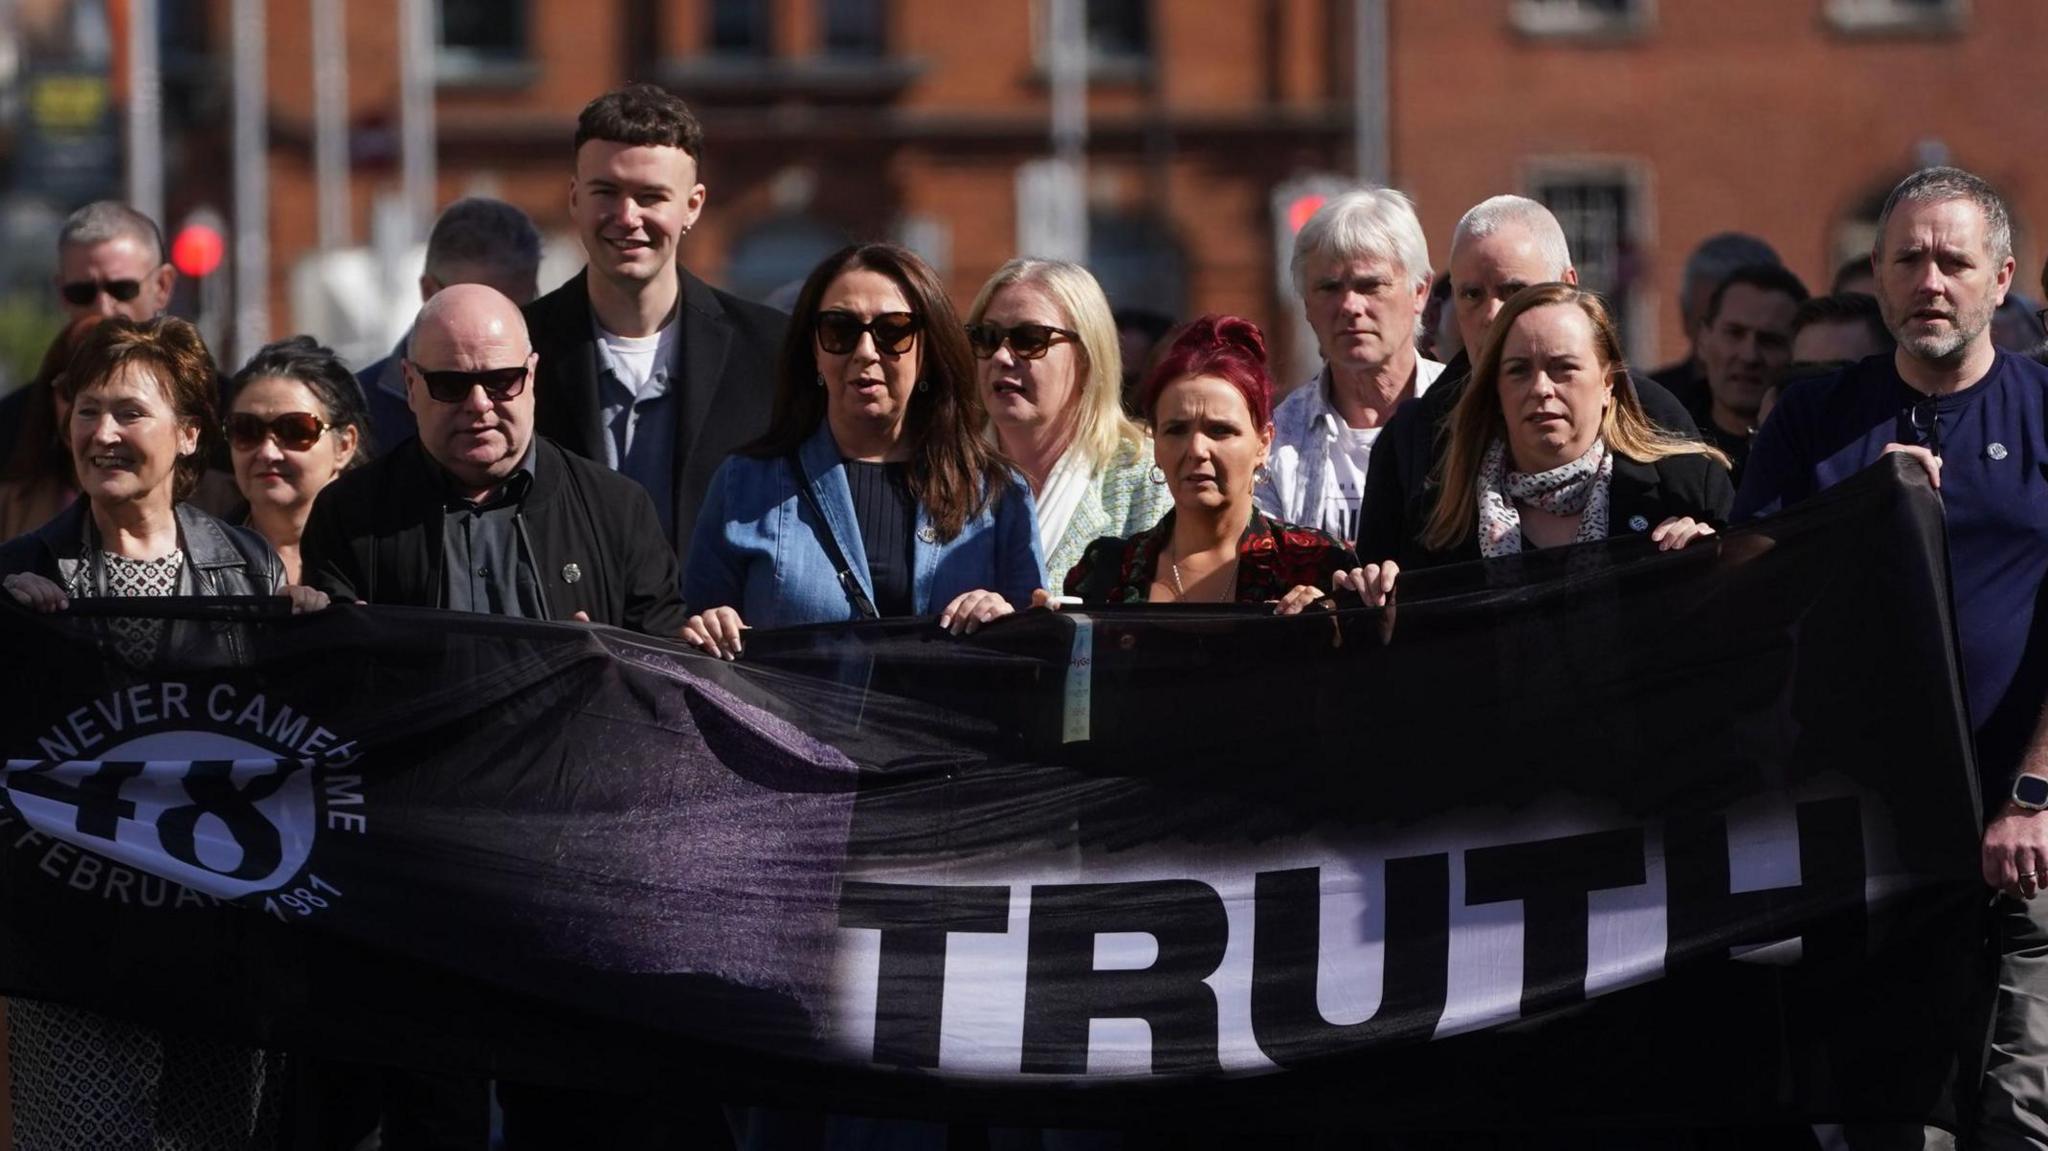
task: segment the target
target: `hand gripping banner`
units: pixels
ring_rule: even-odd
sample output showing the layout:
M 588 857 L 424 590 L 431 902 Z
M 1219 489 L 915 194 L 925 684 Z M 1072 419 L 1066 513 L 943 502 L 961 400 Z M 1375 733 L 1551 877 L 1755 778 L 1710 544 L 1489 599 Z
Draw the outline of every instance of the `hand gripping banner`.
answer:
M 339 608 L 303 619 L 253 618 L 245 605 L 125 601 L 52 618 L 0 610 L 11 671 L 0 729 L 0 990 L 281 1049 L 637 1092 L 686 1076 L 738 1100 L 1035 1124 L 1449 1126 L 1892 1119 L 1953 1125 L 1950 1091 L 1973 1074 L 1983 990 L 1981 818 L 1950 620 L 1940 505 L 1918 473 L 1887 465 L 1766 524 L 1663 555 L 1635 539 L 1403 577 L 1396 608 L 1273 617 L 1254 610 L 1160 607 L 1020 614 L 962 642 L 919 620 L 754 632 L 736 664 L 609 630 L 397 609 Z

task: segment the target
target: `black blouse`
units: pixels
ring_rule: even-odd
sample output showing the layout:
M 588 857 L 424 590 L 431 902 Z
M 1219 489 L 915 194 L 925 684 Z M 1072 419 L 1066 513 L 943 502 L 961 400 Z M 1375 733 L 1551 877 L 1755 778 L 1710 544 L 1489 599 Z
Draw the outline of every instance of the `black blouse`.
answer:
M 883 617 L 900 617 L 913 615 L 914 562 L 913 543 L 916 520 L 916 503 L 909 487 L 906 464 L 846 460 L 844 467 L 867 561 L 876 610 Z

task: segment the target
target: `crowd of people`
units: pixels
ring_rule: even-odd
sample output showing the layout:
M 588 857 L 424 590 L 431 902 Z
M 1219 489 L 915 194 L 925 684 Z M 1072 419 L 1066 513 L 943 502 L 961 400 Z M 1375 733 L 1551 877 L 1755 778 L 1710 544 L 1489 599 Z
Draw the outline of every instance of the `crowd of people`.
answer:
M 48 612 L 89 596 L 281 595 L 297 613 L 368 602 L 622 627 L 741 660 L 749 628 L 916 616 L 963 635 L 1015 611 L 1130 602 L 1263 605 L 1283 615 L 1394 599 L 1402 570 L 1630 536 L 1670 551 L 1792 504 L 1897 451 L 1919 460 L 1944 501 L 1970 713 L 1986 784 L 1984 882 L 1998 893 L 1999 1008 L 1974 1140 L 1985 1147 L 2048 1146 L 2048 901 L 2034 901 L 2048 866 L 2048 639 L 2037 638 L 2035 606 L 2048 581 L 2048 371 L 2030 353 L 2043 331 L 2015 292 L 2008 209 L 1987 183 L 1954 167 L 1915 172 L 1886 202 L 1873 249 L 1815 297 L 1762 240 L 1729 232 L 1698 247 L 1679 295 L 1691 352 L 1662 371 L 1632 370 L 1614 315 L 1579 282 L 1560 222 L 1539 202 L 1500 194 L 1463 214 L 1438 273 L 1411 201 L 1393 188 L 1360 188 L 1327 200 L 1297 234 L 1290 270 L 1322 357 L 1313 379 L 1276 387 L 1262 332 L 1240 316 L 1122 322 L 1085 266 L 1024 255 L 998 268 L 961 313 L 928 263 L 895 243 L 849 245 L 814 268 L 786 314 L 706 285 L 677 256 L 704 207 L 701 128 L 684 103 L 639 84 L 600 96 L 578 118 L 570 211 L 588 266 L 559 289 L 538 294 L 539 232 L 516 207 L 478 198 L 450 205 L 430 236 L 418 318 L 390 357 L 356 374 L 309 336 L 269 344 L 224 378 L 189 323 L 163 314 L 176 279 L 155 222 L 111 201 L 80 208 L 58 234 L 65 325 L 31 383 L 0 404 L 0 574 L 14 602 Z M 186 1050 L 169 1037 L 82 1011 L 16 1001 L 7 1044 L 20 1146 L 262 1146 L 312 1124 L 322 1146 L 481 1146 L 486 1082 L 301 1069 L 293 1089 L 260 1052 Z M 676 1119 L 581 1092 L 499 1084 L 510 1146 L 631 1145 Z M 748 1145 L 793 1145 L 759 1114 L 734 1126 Z

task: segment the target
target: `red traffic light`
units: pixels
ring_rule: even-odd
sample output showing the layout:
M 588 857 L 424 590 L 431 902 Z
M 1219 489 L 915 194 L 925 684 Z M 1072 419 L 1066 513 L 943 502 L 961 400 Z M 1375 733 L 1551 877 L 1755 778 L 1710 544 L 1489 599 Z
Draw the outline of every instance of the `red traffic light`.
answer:
M 219 229 L 203 223 L 187 223 L 173 239 L 171 256 L 172 262 L 181 274 L 193 278 L 205 277 L 219 268 L 224 254 L 224 240 Z
M 1290 234 L 1297 234 L 1313 215 L 1326 201 L 1327 197 L 1321 194 L 1311 193 L 1295 197 L 1287 206 L 1287 215 Z

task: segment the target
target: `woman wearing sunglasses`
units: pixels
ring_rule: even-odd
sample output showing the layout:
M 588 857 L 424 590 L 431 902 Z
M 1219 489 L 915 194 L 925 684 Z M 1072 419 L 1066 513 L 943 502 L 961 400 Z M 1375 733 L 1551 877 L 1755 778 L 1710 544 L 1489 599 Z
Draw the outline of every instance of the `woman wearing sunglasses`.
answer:
M 291 584 L 300 580 L 300 539 L 316 495 L 334 478 L 369 459 L 367 416 L 360 389 L 344 364 L 329 350 L 305 335 L 265 345 L 232 379 L 226 430 L 236 483 L 249 508 L 248 522 L 278 551 Z
M 692 615 L 682 636 L 707 652 L 731 658 L 741 653 L 741 629 L 890 616 L 932 616 L 958 635 L 1012 610 L 1042 583 L 1042 559 L 1030 495 L 985 436 L 967 338 L 936 273 L 915 254 L 892 243 L 843 248 L 820 264 L 802 286 L 782 353 L 770 428 L 765 435 L 724 462 L 712 481 L 694 534 L 683 591 Z
M 1277 521 L 1260 512 L 1253 501 L 1253 476 L 1267 462 L 1273 439 L 1271 386 L 1263 337 L 1256 325 L 1239 317 L 1210 315 L 1187 325 L 1162 355 L 1140 388 L 1141 401 L 1154 435 L 1154 459 L 1173 498 L 1173 508 L 1155 526 L 1126 538 L 1108 537 L 1092 542 L 1065 580 L 1065 592 L 1089 604 L 1148 602 L 1272 604 L 1278 614 L 1294 614 L 1326 598 L 1338 574 L 1356 566 L 1355 553 L 1324 531 Z
M 1144 431 L 1124 414 L 1121 404 L 1122 359 L 1117 329 L 1108 302 L 1093 275 L 1075 263 L 1022 257 L 1005 264 L 983 285 L 969 314 L 968 336 L 977 361 L 980 396 L 999 447 L 1020 469 L 1033 489 L 1041 547 L 1047 557 L 1050 586 L 1058 586 L 1090 541 L 1105 535 L 1127 536 L 1155 525 L 1173 502 L 1165 484 L 1151 481 L 1151 443 Z

